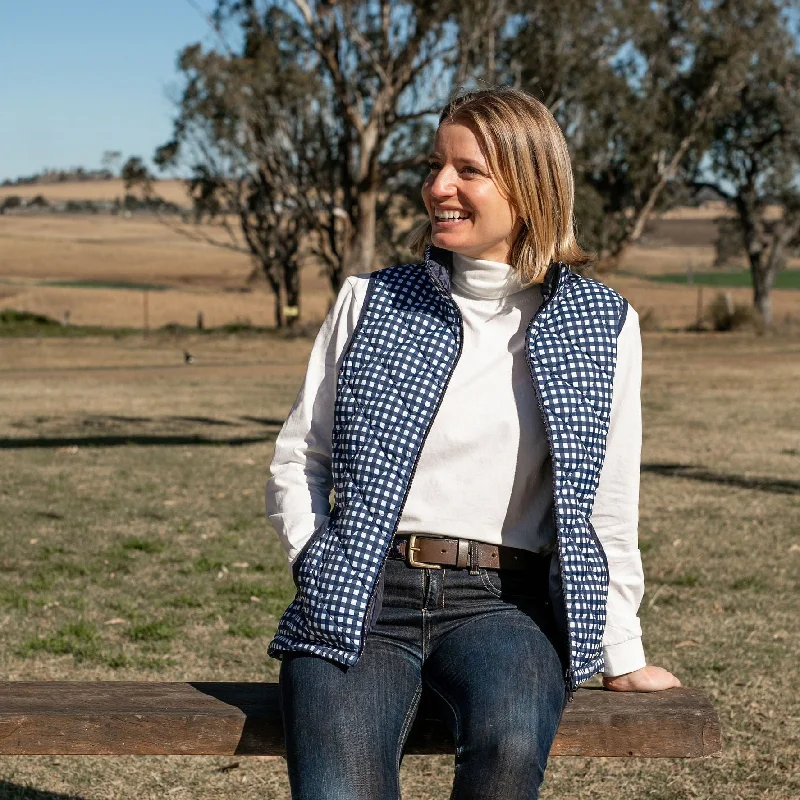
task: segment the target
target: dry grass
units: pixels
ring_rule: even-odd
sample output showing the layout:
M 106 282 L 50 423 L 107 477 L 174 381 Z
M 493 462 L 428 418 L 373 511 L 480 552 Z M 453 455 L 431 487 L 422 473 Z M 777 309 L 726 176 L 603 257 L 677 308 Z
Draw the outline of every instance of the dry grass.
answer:
M 148 293 L 150 327 L 157 327 L 173 322 L 192 326 L 201 310 L 209 327 L 248 319 L 253 325 L 274 325 L 273 298 L 265 284 L 246 285 L 253 264 L 246 255 L 191 241 L 148 215 L 122 216 L 0 215 L 0 303 L 4 307 L 47 315 L 60 320 L 68 310 L 73 324 L 136 327 L 144 326 L 144 305 L 141 291 L 112 287 L 116 283 L 167 286 L 168 291 Z M 708 209 L 679 209 L 651 226 L 641 245 L 628 249 L 618 273 L 603 279 L 624 293 L 640 311 L 651 309 L 665 327 L 687 327 L 696 320 L 697 289 L 690 286 L 655 284 L 638 276 L 708 269 L 713 261 L 715 229 Z M 321 321 L 332 300 L 327 281 L 314 266 L 303 271 L 303 318 L 312 324 Z M 800 292 L 774 291 L 775 318 L 800 317 Z M 751 303 L 750 290 L 742 289 L 732 291 L 736 302 Z M 218 228 L 203 226 L 199 232 L 223 239 Z M 92 188 L 93 183 L 53 185 L 65 191 L 71 186 Z M 702 301 L 707 307 L 715 293 L 706 288 Z M 75 282 L 101 282 L 101 287 L 74 286 Z M 69 286 L 47 285 L 54 281 L 74 284 Z
M 255 325 L 274 325 L 273 297 L 264 283 L 246 285 L 253 266 L 248 256 L 188 239 L 148 215 L 127 219 L 111 216 L 0 216 L 0 301 L 4 307 L 46 315 L 61 320 L 69 310 L 71 323 L 81 325 L 144 327 L 143 293 L 137 290 L 86 286 L 51 286 L 48 282 L 98 282 L 102 284 L 125 283 L 171 287 L 166 291 L 148 292 L 149 326 L 158 327 L 171 322 L 194 326 L 198 310 L 203 312 L 208 327 L 246 319 Z M 332 298 L 326 280 L 311 266 L 303 273 L 303 312 L 306 320 L 322 320 Z M 219 230 L 205 225 L 200 231 L 220 239 L 225 237 Z
M 301 378 L 310 342 L 264 338 L 186 339 L 132 337 L 119 340 L 0 340 L 0 571 L 0 676 L 4 679 L 275 679 L 277 664 L 265 657 L 266 644 L 292 589 L 279 546 L 262 517 L 262 485 L 273 441 Z M 712 695 L 722 718 L 726 742 L 723 757 L 706 761 L 554 759 L 543 798 L 704 798 L 788 800 L 800 794 L 796 769 L 800 704 L 791 689 L 800 653 L 797 631 L 800 504 L 798 416 L 800 341 L 738 335 L 645 335 L 645 439 L 640 532 L 648 585 L 641 612 L 649 657 Z M 243 759 L 231 772 L 216 771 L 232 758 L 5 758 L 0 766 L 0 797 L 54 800 L 53 791 L 74 798 L 288 798 L 284 766 L 281 760 Z M 406 798 L 440 800 L 447 798 L 451 758 L 410 757 L 402 767 Z M 180 363 L 184 346 L 198 358 L 189 368 Z
M 108 215 L 37 215 L 7 215 L 0 217 L 0 238 L 3 256 L 0 266 L 0 277 L 45 280 L 94 280 L 146 282 L 171 285 L 235 286 L 244 283 L 251 269 L 251 261 L 246 255 L 216 248 L 183 237 L 149 215 L 137 215 L 130 218 Z M 201 227 L 201 232 L 214 233 L 214 228 Z
M 266 642 L 292 590 L 279 546 L 262 518 L 262 486 L 272 442 L 296 392 L 310 344 L 271 336 L 214 338 L 157 335 L 118 339 L 0 339 L 0 672 L 4 679 L 275 679 L 276 664 L 265 657 Z M 800 735 L 797 698 L 789 690 L 800 654 L 797 635 L 800 487 L 798 483 L 799 341 L 739 335 L 649 334 L 645 335 L 645 441 L 641 512 L 641 542 L 648 583 L 642 614 L 649 657 L 714 696 L 726 732 L 724 757 L 703 762 L 560 759 L 551 764 L 544 798 L 762 798 L 784 800 L 800 795 L 795 764 Z M 151 328 L 175 321 L 191 326 L 201 309 L 209 327 L 246 319 L 257 325 L 272 325 L 272 299 L 262 286 L 241 294 L 251 267 L 248 257 L 188 241 L 150 217 L 0 216 L 0 306 L 61 317 L 68 308 L 73 323 L 139 327 L 144 301 L 141 291 L 42 285 L 48 281 L 160 284 L 170 288 L 147 293 Z M 204 758 L 6 758 L 0 766 L 0 797 L 36 800 L 70 798 L 288 798 L 282 761 L 243 758 L 240 767 L 224 774 L 215 770 L 229 760 Z M 705 268 L 712 262 L 715 208 L 673 211 L 627 254 L 620 273 L 607 280 L 664 327 L 682 328 L 696 320 L 697 289 L 649 282 L 638 276 Z M 402 768 L 406 798 L 447 798 L 451 758 L 411 757 Z M 117 182 L 0 189 L 0 196 L 45 194 L 49 199 L 109 199 L 124 193 Z M 311 268 L 305 272 L 304 317 L 320 321 L 331 299 L 324 280 Z M 775 317 L 800 316 L 800 292 L 774 292 Z M 748 290 L 731 291 L 737 302 L 749 302 Z M 184 348 L 196 357 L 191 367 L 183 364 Z

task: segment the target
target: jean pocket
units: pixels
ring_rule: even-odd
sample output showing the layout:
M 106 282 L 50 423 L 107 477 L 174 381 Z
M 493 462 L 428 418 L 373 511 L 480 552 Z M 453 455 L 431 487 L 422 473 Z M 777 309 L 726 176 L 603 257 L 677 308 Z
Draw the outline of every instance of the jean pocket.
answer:
M 485 589 L 496 597 L 511 601 L 518 600 L 535 600 L 545 603 L 549 602 L 548 586 L 546 582 L 542 583 L 541 576 L 538 572 L 526 570 L 491 569 L 481 568 L 479 572 Z

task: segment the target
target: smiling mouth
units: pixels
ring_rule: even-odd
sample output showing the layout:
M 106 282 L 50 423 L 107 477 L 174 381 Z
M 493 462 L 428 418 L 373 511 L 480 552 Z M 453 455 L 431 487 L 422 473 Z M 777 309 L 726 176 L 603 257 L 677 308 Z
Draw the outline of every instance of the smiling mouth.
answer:
M 434 212 L 434 218 L 437 223 L 457 222 L 465 220 L 469 218 L 470 214 L 464 211 L 449 211 L 445 212 Z

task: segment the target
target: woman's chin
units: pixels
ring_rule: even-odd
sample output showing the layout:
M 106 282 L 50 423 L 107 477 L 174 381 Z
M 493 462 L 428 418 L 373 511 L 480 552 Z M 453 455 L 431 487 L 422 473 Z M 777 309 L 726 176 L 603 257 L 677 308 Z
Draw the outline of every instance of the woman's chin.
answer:
M 469 246 L 464 242 L 462 237 L 455 233 L 446 231 L 444 232 L 433 232 L 431 236 L 431 241 L 434 246 L 455 252 L 461 252 L 465 249 L 469 249 Z

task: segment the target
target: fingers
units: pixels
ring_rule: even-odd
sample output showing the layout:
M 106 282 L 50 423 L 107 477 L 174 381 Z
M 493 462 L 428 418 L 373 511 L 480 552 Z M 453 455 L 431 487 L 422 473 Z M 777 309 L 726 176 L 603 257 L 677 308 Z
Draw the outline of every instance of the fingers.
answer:
M 605 688 L 614 691 L 629 691 L 646 692 L 661 691 L 672 688 L 678 688 L 682 685 L 679 679 L 667 670 L 656 666 L 647 666 L 639 670 L 619 676 L 604 678 L 603 683 Z

